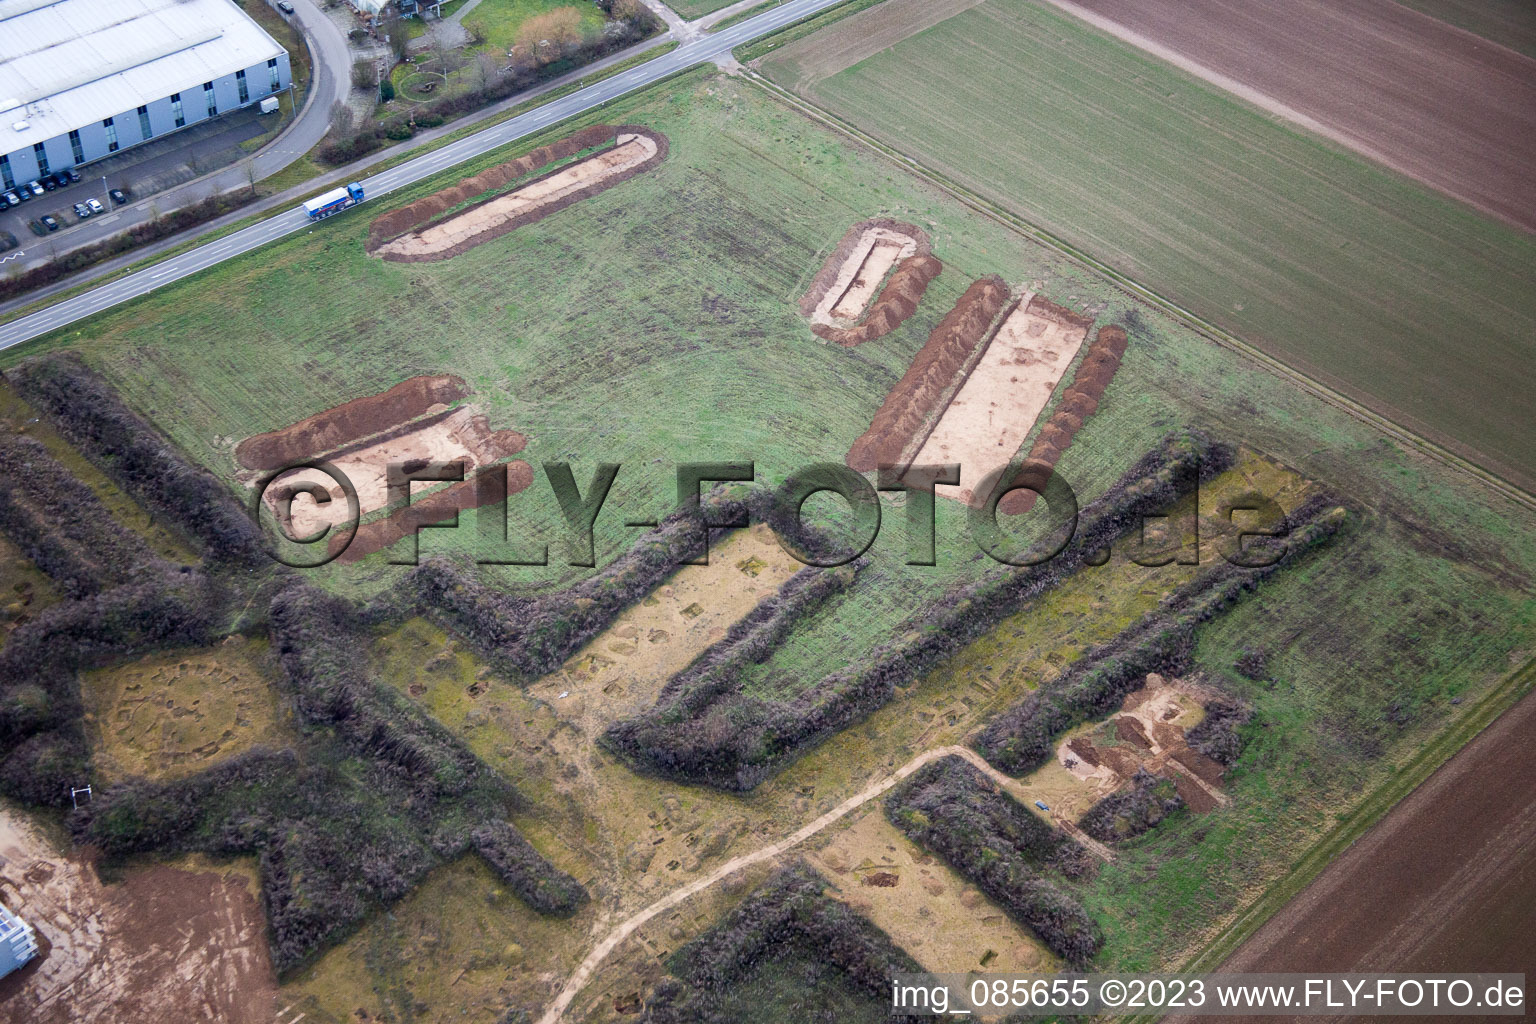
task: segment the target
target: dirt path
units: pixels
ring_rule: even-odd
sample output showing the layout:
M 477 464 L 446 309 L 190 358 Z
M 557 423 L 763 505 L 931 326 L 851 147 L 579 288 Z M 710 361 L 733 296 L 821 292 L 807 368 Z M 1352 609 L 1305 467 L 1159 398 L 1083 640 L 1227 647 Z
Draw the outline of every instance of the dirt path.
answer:
M 537 1024 L 556 1024 L 602 962 L 625 939 L 648 921 L 743 868 L 774 858 L 798 845 L 887 791 L 926 764 L 943 757 L 953 755 L 964 758 L 1026 806 L 1033 805 L 1021 782 L 997 771 L 974 751 L 962 746 L 947 746 L 925 751 L 883 779 L 873 783 L 785 838 L 728 861 L 709 874 L 671 893 L 617 925 L 587 955 L 540 1018 Z M 1113 858 L 1106 848 L 1067 823 L 1057 821 L 1095 854 L 1106 860 Z

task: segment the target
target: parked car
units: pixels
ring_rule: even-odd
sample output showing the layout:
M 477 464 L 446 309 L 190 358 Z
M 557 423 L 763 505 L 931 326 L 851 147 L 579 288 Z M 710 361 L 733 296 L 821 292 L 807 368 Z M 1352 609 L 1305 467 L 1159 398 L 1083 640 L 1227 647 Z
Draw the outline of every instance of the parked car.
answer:
M 42 187 L 47 191 L 51 191 L 57 188 L 58 184 L 53 175 L 49 174 L 39 179 Z
M 124 190 L 114 188 L 109 191 L 109 195 L 112 201 L 116 204 L 121 205 L 125 204 L 129 201 L 129 197 Z
M 44 188 L 39 181 L 34 180 L 27 183 L 25 187 L 33 196 L 42 196 L 44 193 Z
M 50 214 L 44 214 L 40 219 L 42 224 L 50 233 L 58 230 L 60 226 L 59 221 Z
M 82 177 L 79 172 L 72 168 L 66 170 L 65 173 L 71 183 L 77 183 L 81 181 Z
M 57 187 L 66 187 L 72 182 L 69 173 L 65 171 L 53 173 L 52 177 Z
M 288 15 L 294 14 L 295 10 L 294 6 L 287 0 L 279 0 L 276 6 L 283 14 Z
M 18 193 L 12 191 L 8 191 L 3 194 L 3 198 L 8 208 L 19 206 L 22 201 Z
M 93 197 L 85 200 L 85 205 L 89 208 L 92 213 L 97 214 L 103 213 L 105 208 L 100 201 Z
M 91 210 L 83 203 L 76 203 L 73 207 L 73 211 L 80 220 L 88 219 L 91 215 Z

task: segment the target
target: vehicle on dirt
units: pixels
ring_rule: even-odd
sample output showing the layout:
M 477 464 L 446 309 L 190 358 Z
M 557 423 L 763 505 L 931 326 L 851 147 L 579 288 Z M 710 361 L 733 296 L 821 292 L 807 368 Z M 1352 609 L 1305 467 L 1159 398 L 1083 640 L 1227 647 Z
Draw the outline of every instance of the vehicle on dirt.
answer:
M 48 232 L 53 232 L 58 230 L 60 226 L 60 222 L 50 214 L 45 214 L 40 218 L 41 222 Z
M 126 204 L 129 200 L 129 196 L 124 190 L 114 188 L 109 191 L 109 196 L 114 203 L 120 205 Z

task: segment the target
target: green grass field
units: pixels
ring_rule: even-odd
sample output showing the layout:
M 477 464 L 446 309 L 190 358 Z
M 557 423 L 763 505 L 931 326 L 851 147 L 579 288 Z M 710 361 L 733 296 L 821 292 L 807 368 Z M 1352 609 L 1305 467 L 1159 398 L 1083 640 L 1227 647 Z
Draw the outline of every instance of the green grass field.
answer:
M 620 524 L 669 509 L 676 462 L 751 459 L 769 484 L 813 461 L 840 461 L 931 330 L 972 279 L 990 272 L 1132 330 L 1122 370 L 1058 467 L 1085 501 L 1100 493 L 1169 430 L 1198 425 L 1267 453 L 1337 491 L 1360 511 L 1359 525 L 1204 634 L 1196 659 L 1204 672 L 1252 697 L 1262 720 L 1234 784 L 1235 806 L 1211 817 L 1184 817 L 1142 840 L 1086 891 L 1111 936 L 1104 963 L 1162 965 L 1234 912 L 1258 885 L 1281 874 L 1325 825 L 1452 717 L 1451 698 L 1472 702 L 1535 636 L 1536 518 L 1197 334 L 1046 247 L 986 218 L 739 80 L 701 70 L 607 107 L 603 120 L 644 124 L 668 135 L 671 155 L 655 170 L 441 264 L 389 264 L 363 254 L 369 218 L 554 137 L 523 142 L 1 357 L 3 366 L 45 348 L 74 347 L 185 450 L 235 485 L 234 442 L 423 373 L 460 373 L 493 425 L 528 434 L 528 461 L 572 460 L 583 487 L 596 462 L 624 464 L 598 528 L 599 561 L 610 559 L 638 535 Z M 938 568 L 905 567 L 903 522 L 893 507 L 859 584 L 795 633 L 752 682 L 790 693 L 880 641 L 943 588 L 991 567 L 969 541 L 958 505 L 942 500 Z M 917 711 L 956 700 L 941 670 L 865 723 L 834 738 L 746 798 L 704 790 L 685 796 L 710 824 L 739 814 L 778 836 L 931 744 L 960 741 L 978 722 L 919 722 Z M 913 318 L 888 337 L 850 350 L 818 343 L 793 306 L 849 224 L 879 214 L 924 226 L 946 268 Z M 518 752 L 493 715 L 471 741 L 535 796 L 558 790 L 555 759 Z M 621 852 L 644 821 L 600 829 L 589 807 L 540 801 L 533 824 Z M 605 759 L 595 766 L 593 799 L 623 818 L 672 789 Z M 543 476 L 510 503 L 514 538 L 558 542 L 558 515 Z M 404 572 L 378 556 L 314 573 L 315 580 L 350 596 L 374 595 Z M 426 530 L 421 550 L 493 555 L 499 547 L 478 537 L 478 514 L 463 514 L 459 530 Z M 547 569 L 487 569 L 506 584 L 550 585 L 577 572 L 558 563 Z M 1273 686 L 1232 676 L 1237 654 L 1258 645 L 1269 655 Z M 1045 601 L 1007 628 L 1046 637 L 1060 633 L 1059 609 Z M 472 658 L 465 653 L 453 679 L 455 730 L 465 727 Z M 530 700 L 507 683 L 508 719 L 535 720 Z
M 517 39 L 517 35 L 526 19 L 561 8 L 571 8 L 579 13 L 581 30 L 587 32 L 599 32 L 604 24 L 603 13 L 591 3 L 573 3 L 568 0 L 484 0 L 462 19 L 464 27 L 482 39 L 487 46 L 499 54 L 505 55 Z
M 765 57 L 763 72 L 906 153 L 990 198 L 1202 317 L 1359 397 L 1366 396 L 1414 429 L 1455 442 L 1513 478 L 1536 481 L 1536 437 L 1524 426 L 1529 394 L 1536 385 L 1536 298 L 1527 269 L 1536 263 L 1536 241 L 1336 148 L 1330 147 L 1032 0 L 989 0 L 871 55 L 873 30 L 891 31 L 884 8 L 855 16 Z

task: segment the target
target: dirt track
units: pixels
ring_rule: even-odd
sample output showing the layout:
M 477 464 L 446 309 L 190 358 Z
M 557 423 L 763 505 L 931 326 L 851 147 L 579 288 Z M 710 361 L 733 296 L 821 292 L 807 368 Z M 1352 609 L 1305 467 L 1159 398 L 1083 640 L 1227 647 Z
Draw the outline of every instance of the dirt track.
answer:
M 1222 965 L 1222 972 L 1389 971 L 1521 972 L 1536 977 L 1536 884 L 1536 763 L 1530 752 L 1536 730 L 1536 695 L 1528 695 L 1449 761 L 1336 860 Z
M 1100 27 L 1258 105 L 1318 131 L 1396 169 L 1528 230 L 1536 230 L 1536 176 L 1529 170 L 1536 161 L 1536 62 L 1389 0 L 1354 0 L 1346 4 L 1316 0 L 1268 0 L 1264 3 L 1232 3 L 1227 0 L 1051 0 L 1060 8 L 1094 22 Z

